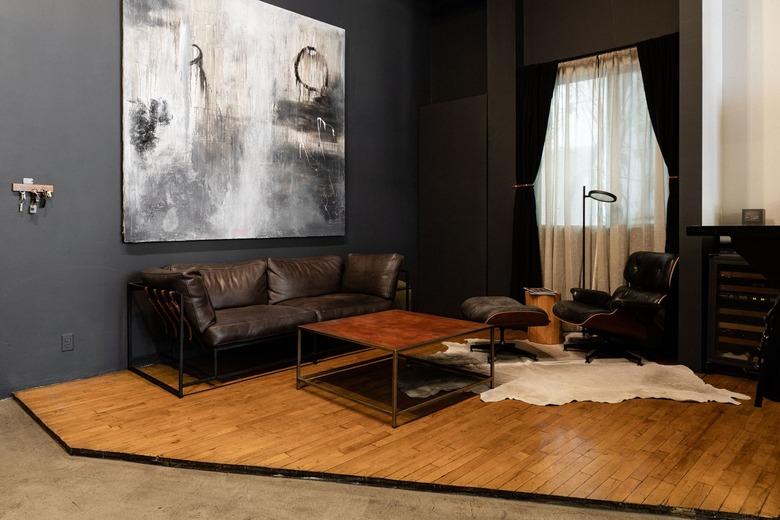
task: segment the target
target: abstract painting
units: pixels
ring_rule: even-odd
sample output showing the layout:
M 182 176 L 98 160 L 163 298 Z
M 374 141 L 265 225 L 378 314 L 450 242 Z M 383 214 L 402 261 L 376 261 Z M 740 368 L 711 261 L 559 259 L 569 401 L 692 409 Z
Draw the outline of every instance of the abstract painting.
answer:
M 256 0 L 123 0 L 123 229 L 125 242 L 142 242 L 344 235 L 345 226 L 345 30 Z

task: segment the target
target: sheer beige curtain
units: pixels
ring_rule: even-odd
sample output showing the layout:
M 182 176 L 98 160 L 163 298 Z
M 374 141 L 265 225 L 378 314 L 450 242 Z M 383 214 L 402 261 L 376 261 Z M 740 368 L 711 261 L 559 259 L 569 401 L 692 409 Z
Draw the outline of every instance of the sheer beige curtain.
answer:
M 564 298 L 569 297 L 569 288 L 580 286 L 582 215 L 582 188 L 606 190 L 618 196 L 617 203 L 607 204 L 588 199 L 586 203 L 587 287 L 610 291 L 623 284 L 622 270 L 630 253 L 641 250 L 663 251 L 665 238 L 666 173 L 662 156 L 653 131 L 647 107 L 636 48 L 560 64 L 537 187 L 544 286 L 560 292 Z

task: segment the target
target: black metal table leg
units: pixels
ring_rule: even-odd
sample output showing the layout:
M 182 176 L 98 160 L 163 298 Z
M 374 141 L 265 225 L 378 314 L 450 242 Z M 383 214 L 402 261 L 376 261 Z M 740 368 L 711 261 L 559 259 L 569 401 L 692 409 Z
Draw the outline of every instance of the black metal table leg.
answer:
M 184 333 L 185 329 L 184 316 L 184 308 L 183 295 L 178 294 L 179 316 L 179 362 L 178 385 L 178 395 L 181 399 L 184 395 Z
M 301 377 L 302 351 L 302 330 L 298 329 L 297 336 L 297 352 L 296 375 L 296 388 L 301 389 L 304 385 L 302 384 Z
M 126 337 L 127 359 L 127 365 L 128 369 L 133 368 L 132 335 L 132 315 L 133 291 L 136 290 L 132 285 L 128 284 L 126 288 Z
M 494 388 L 495 378 L 495 329 L 491 327 L 490 332 L 490 361 L 489 359 L 490 367 L 490 389 Z
M 397 414 L 398 408 L 397 404 L 398 390 L 398 352 L 394 350 L 392 364 L 393 362 L 392 371 L 392 427 L 395 428 L 397 427 Z

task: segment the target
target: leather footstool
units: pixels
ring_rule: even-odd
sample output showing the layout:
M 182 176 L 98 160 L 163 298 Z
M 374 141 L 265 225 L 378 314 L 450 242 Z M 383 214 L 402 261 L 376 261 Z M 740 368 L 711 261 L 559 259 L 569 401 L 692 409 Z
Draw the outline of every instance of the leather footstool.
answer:
M 549 318 L 546 312 L 539 307 L 524 305 L 511 298 L 502 296 L 487 296 L 483 297 L 472 297 L 463 302 L 461 309 L 463 315 L 467 320 L 485 323 L 498 327 L 500 332 L 499 342 L 495 344 L 495 352 L 509 351 L 524 357 L 528 357 L 536 361 L 537 356 L 518 347 L 513 342 L 505 343 L 505 329 L 516 330 L 526 330 L 530 327 L 545 326 L 549 324 Z M 485 343 L 475 343 L 471 345 L 471 350 L 488 350 L 490 346 L 489 342 Z

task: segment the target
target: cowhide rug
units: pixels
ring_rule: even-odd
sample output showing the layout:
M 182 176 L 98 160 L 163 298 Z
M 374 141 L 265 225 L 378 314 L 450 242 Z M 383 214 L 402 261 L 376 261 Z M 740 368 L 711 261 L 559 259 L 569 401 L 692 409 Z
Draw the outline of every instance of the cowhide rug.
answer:
M 506 399 L 520 400 L 535 405 L 559 405 L 576 401 L 615 403 L 636 398 L 660 398 L 680 401 L 725 403 L 739 405 L 739 400 L 747 400 L 750 396 L 715 387 L 706 383 L 687 367 L 680 365 L 664 365 L 647 361 L 642 367 L 624 359 L 598 359 L 589 364 L 584 363 L 584 353 L 564 351 L 561 345 L 546 346 L 522 341 L 523 347 L 540 355 L 536 363 L 509 353 L 497 356 L 495 367 L 495 387 L 490 390 L 487 386 L 475 390 L 484 402 L 494 402 Z M 414 370 L 414 376 L 401 381 L 401 390 L 410 397 L 429 397 L 441 392 L 463 386 L 465 380 L 456 375 L 446 374 L 420 366 Z M 468 343 L 479 340 L 466 340 L 466 343 L 443 343 L 447 350 L 424 357 L 440 363 L 458 366 L 487 373 L 489 369 L 486 352 L 470 352 Z

